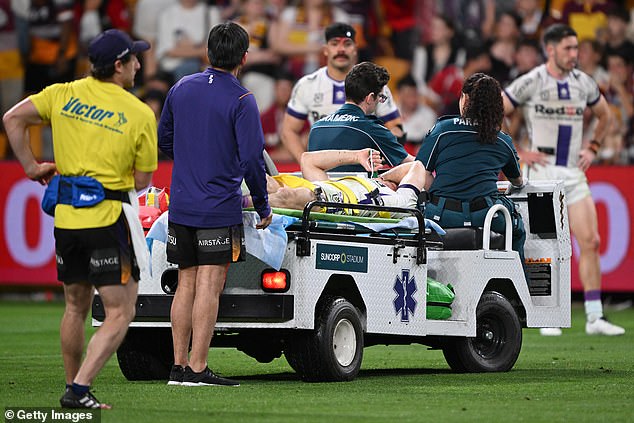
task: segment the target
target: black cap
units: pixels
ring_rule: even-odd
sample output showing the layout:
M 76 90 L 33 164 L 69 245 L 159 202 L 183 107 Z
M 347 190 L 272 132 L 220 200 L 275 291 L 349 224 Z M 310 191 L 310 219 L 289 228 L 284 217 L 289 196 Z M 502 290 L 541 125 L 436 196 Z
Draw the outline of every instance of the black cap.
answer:
M 96 36 L 90 43 L 88 50 L 88 55 L 91 62 L 94 66 L 101 67 L 111 64 L 129 54 L 138 53 L 149 49 L 150 45 L 145 41 L 133 41 L 127 33 L 116 29 L 110 29 Z
M 347 24 L 343 23 L 338 23 L 338 22 L 330 25 L 326 28 L 325 32 L 325 36 L 326 42 L 333 38 L 341 37 L 342 38 L 349 38 L 355 41 L 356 32 L 353 27 Z

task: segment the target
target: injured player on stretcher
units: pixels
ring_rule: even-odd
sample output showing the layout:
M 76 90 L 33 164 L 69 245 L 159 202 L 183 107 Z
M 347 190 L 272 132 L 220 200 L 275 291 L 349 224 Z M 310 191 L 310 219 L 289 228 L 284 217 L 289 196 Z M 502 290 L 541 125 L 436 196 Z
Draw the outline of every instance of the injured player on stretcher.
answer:
M 418 205 L 418 198 L 425 185 L 425 170 L 421 162 L 417 161 L 401 164 L 372 179 L 361 176 L 347 176 L 330 179 L 326 171 L 345 164 L 360 164 L 370 173 L 381 167 L 381 157 L 379 152 L 368 148 L 361 150 L 325 150 L 302 153 L 301 166 L 303 178 L 291 175 L 267 176 L 267 186 L 270 207 L 302 210 L 308 202 L 316 200 L 340 203 L 359 204 L 372 204 L 391 207 L 414 208 Z M 358 216 L 374 217 L 378 215 L 377 211 L 355 210 Z M 334 208 L 320 211 L 329 213 L 348 214 L 351 210 Z M 244 195 L 243 207 L 252 207 L 250 195 Z M 393 214 L 389 217 L 402 217 Z

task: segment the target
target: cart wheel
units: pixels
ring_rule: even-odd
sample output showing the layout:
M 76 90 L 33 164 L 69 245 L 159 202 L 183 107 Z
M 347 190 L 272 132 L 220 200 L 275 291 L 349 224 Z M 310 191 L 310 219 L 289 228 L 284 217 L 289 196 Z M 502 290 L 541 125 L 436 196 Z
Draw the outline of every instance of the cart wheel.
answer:
M 125 338 L 117 351 L 117 358 L 122 374 L 129 380 L 167 380 L 173 363 L 173 344 L 170 328 L 129 328 Z
M 476 310 L 476 336 L 472 338 L 462 337 L 453 339 L 447 343 L 443 349 L 444 356 L 448 364 L 455 372 L 499 372 L 511 370 L 516 361 L 520 352 L 522 341 L 522 329 L 518 316 L 509 301 L 501 294 L 497 292 L 485 292 L 482 296 Z
M 356 308 L 344 298 L 337 298 L 327 297 L 320 301 L 317 312 L 316 329 L 294 337 L 285 353 L 287 360 L 293 369 L 306 381 L 349 381 L 355 378 L 360 369 L 363 355 L 363 332 L 359 314 Z

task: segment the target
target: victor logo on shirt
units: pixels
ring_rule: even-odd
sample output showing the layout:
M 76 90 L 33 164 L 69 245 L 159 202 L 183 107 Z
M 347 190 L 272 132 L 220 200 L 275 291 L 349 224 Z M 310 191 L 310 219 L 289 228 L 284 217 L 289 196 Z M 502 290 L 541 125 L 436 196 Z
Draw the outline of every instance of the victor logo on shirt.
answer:
M 79 117 L 94 121 L 100 122 L 107 118 L 113 117 L 115 113 L 111 111 L 100 108 L 98 105 L 92 105 L 82 102 L 80 98 L 71 97 L 70 99 L 62 109 L 62 113 L 66 112 L 67 113 L 74 117 Z

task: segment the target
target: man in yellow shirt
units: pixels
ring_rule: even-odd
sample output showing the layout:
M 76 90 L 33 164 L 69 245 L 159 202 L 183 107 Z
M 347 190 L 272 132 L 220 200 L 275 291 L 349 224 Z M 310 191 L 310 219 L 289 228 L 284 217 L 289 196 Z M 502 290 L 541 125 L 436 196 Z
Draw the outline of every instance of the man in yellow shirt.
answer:
M 92 76 L 68 83 L 54 84 L 20 102 L 7 112 L 3 119 L 10 143 L 27 176 L 40 183 L 56 187 L 57 203 L 54 207 L 57 273 L 59 280 L 63 282 L 66 305 L 60 331 L 66 379 L 66 390 L 60 401 L 63 408 L 111 408 L 96 399 L 89 390 L 91 382 L 122 341 L 134 314 L 140 270 L 148 256 L 138 241 L 138 220 L 131 204 L 136 205 L 136 190 L 146 188 L 157 165 L 157 134 L 155 117 L 150 108 L 125 89 L 134 86 L 134 77 L 140 67 L 136 54 L 148 49 L 150 44 L 142 41 L 133 42 L 125 33 L 117 30 L 108 30 L 96 37 L 89 46 Z M 55 163 L 38 163 L 33 156 L 26 133 L 27 126 L 50 122 L 52 128 Z M 90 340 L 83 363 L 84 325 L 92 302 L 94 287 L 98 290 L 104 305 L 106 317 L 103 324 Z M 104 195 L 100 197 L 81 185 L 87 182 Z

